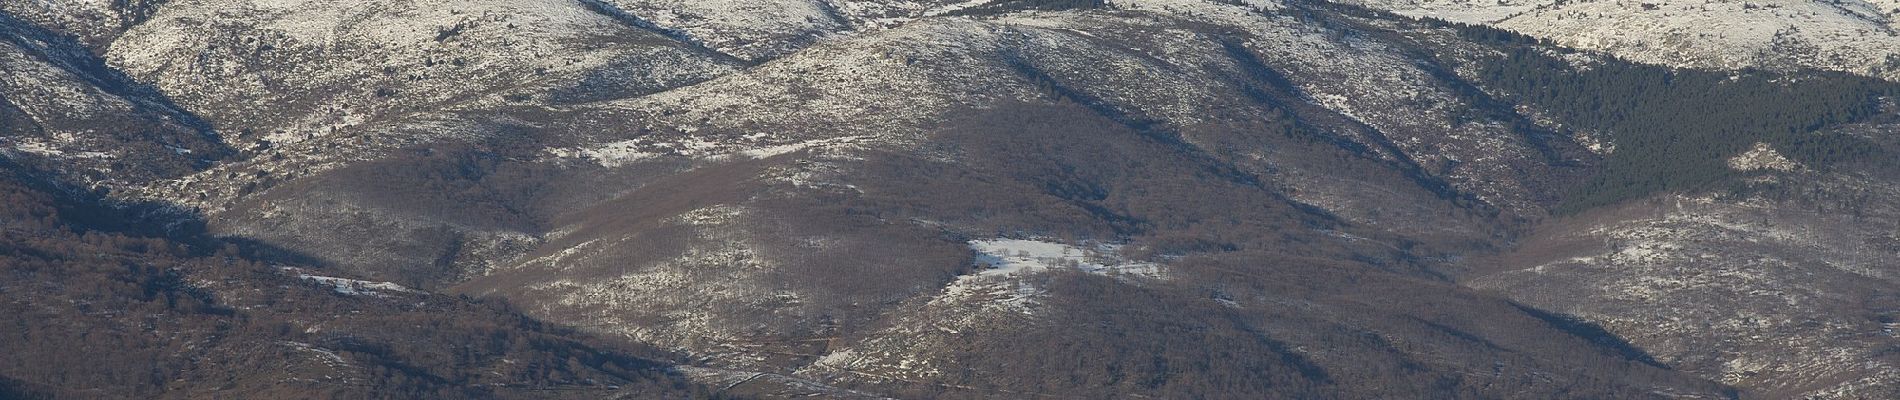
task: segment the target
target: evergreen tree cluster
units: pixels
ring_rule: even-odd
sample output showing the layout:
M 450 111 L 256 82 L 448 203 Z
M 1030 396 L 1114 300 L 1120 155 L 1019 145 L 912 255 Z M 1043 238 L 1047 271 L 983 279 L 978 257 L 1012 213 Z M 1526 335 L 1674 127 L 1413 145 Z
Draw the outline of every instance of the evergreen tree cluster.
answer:
M 1467 38 L 1508 46 L 1508 55 L 1476 66 L 1488 88 L 1518 104 L 1533 104 L 1568 128 L 1607 133 L 1616 146 L 1603 167 L 1591 180 L 1572 190 L 1556 211 L 1569 213 L 1663 191 L 1707 189 L 1744 174 L 1728 167 L 1725 161 L 1758 143 L 1766 143 L 1797 162 L 1819 169 L 1842 162 L 1879 161 L 1882 154 L 1875 145 L 1857 137 L 1826 133 L 1832 127 L 1865 120 L 1879 112 L 1879 98 L 1900 93 L 1900 84 L 1837 73 L 1691 70 L 1624 62 L 1599 62 L 1577 66 L 1534 39 L 1489 28 L 1460 26 Z

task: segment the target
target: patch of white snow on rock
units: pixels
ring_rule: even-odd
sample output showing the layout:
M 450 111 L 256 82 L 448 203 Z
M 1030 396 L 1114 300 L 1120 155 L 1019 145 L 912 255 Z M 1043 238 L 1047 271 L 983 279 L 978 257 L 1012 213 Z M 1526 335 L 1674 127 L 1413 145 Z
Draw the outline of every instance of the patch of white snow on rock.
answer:
M 1071 270 L 1098 275 L 1119 277 L 1128 282 L 1129 278 L 1166 279 L 1160 264 L 1127 260 L 1117 255 L 1121 246 L 1112 244 L 1091 244 L 1084 247 L 1050 241 L 1000 238 L 968 242 L 970 247 L 976 254 L 976 262 L 981 269 L 975 273 L 962 276 L 945 288 L 943 293 L 930 302 L 934 304 L 965 302 L 992 302 L 1026 313 L 1030 312 L 1030 304 L 1045 291 L 1025 279 L 1033 275 L 1050 271 Z
M 1768 170 L 1788 172 L 1801 169 L 1800 165 L 1782 155 L 1766 143 L 1757 143 L 1752 149 L 1729 159 L 1727 164 L 1734 170 L 1747 172 Z
M 313 281 L 332 287 L 337 293 L 347 295 L 366 295 L 378 297 L 389 297 L 384 292 L 417 293 L 419 292 L 394 283 L 360 280 L 307 274 L 300 269 L 291 267 L 281 267 L 283 271 L 304 280 Z
M 1116 275 L 1129 274 L 1152 278 L 1162 278 L 1160 266 L 1154 263 L 1123 260 L 1116 255 L 1121 246 L 1109 244 L 1099 244 L 1090 249 L 1061 243 L 1033 240 L 1008 239 L 970 241 L 970 247 L 978 253 L 977 262 L 989 267 L 975 275 L 982 276 L 1005 276 L 1067 268 L 1099 275 Z

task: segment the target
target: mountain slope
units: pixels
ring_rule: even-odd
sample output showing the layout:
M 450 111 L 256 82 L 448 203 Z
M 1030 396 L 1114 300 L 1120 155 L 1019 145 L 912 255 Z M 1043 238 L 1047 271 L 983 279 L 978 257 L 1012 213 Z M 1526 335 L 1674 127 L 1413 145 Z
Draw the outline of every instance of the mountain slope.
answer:
M 230 141 L 248 149 L 332 135 L 338 129 L 457 103 L 494 104 L 523 98 L 555 102 L 588 100 L 605 93 L 636 95 L 702 80 L 730 69 L 730 61 L 569 1 L 499 2 L 410 1 L 366 3 L 213 1 L 194 0 L 164 3 L 150 19 L 128 30 L 103 53 L 112 65 L 153 86 L 216 122 Z
M 703 396 L 711 393 L 666 370 L 666 364 L 580 343 L 572 332 L 543 325 L 501 307 L 416 291 L 389 284 L 314 275 L 318 272 L 251 261 L 237 245 L 227 244 L 216 253 L 202 249 L 218 242 L 184 243 L 156 236 L 115 210 L 43 190 L 45 184 L 9 168 L 0 179 L 0 197 L 8 206 L 0 218 L 0 307 L 6 310 L 4 357 L 0 362 L 0 393 L 10 398 L 82 398 L 137 397 L 149 398 L 365 396 L 593 398 L 604 396 Z
M 1517 52 L 1556 61 L 1584 57 L 1546 49 L 1521 51 L 1464 38 L 1459 30 L 1307 5 L 1274 11 L 1196 2 L 1151 2 L 1109 12 L 1024 12 L 984 18 L 934 18 L 816 45 L 736 74 L 650 96 L 549 108 L 524 106 L 445 114 L 365 132 L 428 147 L 388 142 L 376 160 L 349 161 L 243 195 L 210 221 L 218 233 L 255 238 L 362 274 L 412 285 L 509 298 L 542 317 L 695 354 L 711 366 L 832 379 L 870 390 L 922 391 L 990 384 L 982 390 L 1026 391 L 1083 389 L 931 371 L 917 362 L 980 364 L 951 343 L 1020 336 L 1087 314 L 1087 291 L 1050 292 L 1032 274 L 969 279 L 974 244 L 1004 238 L 1075 247 L 1120 246 L 1128 263 L 1161 263 L 1163 275 L 1199 283 L 1276 264 L 1342 260 L 1394 280 L 1392 292 L 1436 298 L 1451 288 L 1429 282 L 1464 266 L 1454 256 L 1488 248 L 1525 221 L 1541 219 L 1610 155 L 1615 126 L 1570 128 L 1552 119 L 1564 105 L 1495 88 L 1482 67 Z M 1295 360 L 1262 369 L 1232 365 L 1211 370 L 1293 371 L 1292 375 L 1233 377 L 1236 382 L 1277 381 L 1260 394 L 1372 396 L 1299 371 L 1349 368 L 1326 363 L 1365 359 L 1412 360 L 1445 351 L 1361 343 L 1325 357 L 1277 350 L 1339 340 L 1316 332 L 1373 332 L 1389 341 L 1427 331 L 1494 332 L 1470 343 L 1508 343 L 1512 333 L 1602 340 L 1565 319 L 1491 300 L 1447 300 L 1449 309 L 1494 309 L 1519 315 L 1507 325 L 1465 326 L 1452 313 L 1394 325 L 1405 316 L 1336 320 L 1318 316 L 1365 313 L 1345 303 L 1324 302 L 1301 310 L 1303 329 L 1274 328 L 1241 298 L 1280 304 L 1257 292 L 1228 287 L 1238 312 L 1215 307 L 1199 318 L 1166 323 L 1201 325 L 1220 320 L 1233 332 L 1275 332 L 1254 351 Z M 1522 360 L 1494 378 L 1550 373 L 1569 350 L 1500 345 L 1466 361 L 1521 354 Z M 1463 369 L 1466 362 L 1393 361 L 1429 371 L 1407 376 L 1400 367 L 1367 378 L 1408 382 Z M 1163 298 L 1211 298 L 1208 286 L 1128 278 Z M 1173 386 L 1102 387 L 1100 394 L 1236 389 L 1201 381 Z M 1303 292 L 1340 291 L 1344 282 L 1261 273 Z M 1627 345 L 1606 345 L 1594 363 L 1641 363 L 1649 357 Z M 1584 373 L 1526 391 L 1572 390 L 1615 378 Z M 1020 315 L 1020 304 L 1031 309 L 1021 331 L 969 331 Z M 945 308 L 965 311 L 943 330 L 917 330 Z M 1203 260 L 1206 270 L 1177 270 L 1169 260 Z M 1473 382 L 1411 390 L 1480 391 Z M 1666 385 L 1720 396 L 1721 389 L 1681 382 Z M 189 185 L 227 189 L 239 185 L 214 177 Z M 1134 360 L 1089 360 L 1118 371 Z M 1586 58 L 1603 70 L 1642 69 Z M 1604 394 L 1634 395 L 1641 389 L 1606 387 Z M 1202 199 L 1221 199 L 1246 208 L 1212 206 Z M 1034 312 L 1035 303 L 1068 305 Z
M 0 11 L 45 28 L 66 33 L 88 48 L 102 49 L 125 31 L 149 18 L 165 0 L 74 0 L 70 1 L 15 1 L 0 5 Z
M 1900 36 L 1894 21 L 1900 4 L 1882 0 L 1858 1 L 1619 1 L 1503 1 L 1499 2 L 1370 0 L 1353 3 L 1419 17 L 1442 18 L 1458 22 L 1496 26 L 1547 39 L 1566 46 L 1604 51 L 1633 61 L 1680 67 L 1729 69 L 1760 68 L 1792 70 L 1805 68 L 1838 71 L 1890 79 L 1900 78 Z
M 0 138 L 0 149 L 15 159 L 61 174 L 86 187 L 132 188 L 193 173 L 232 153 L 211 130 L 211 126 L 154 90 L 109 67 L 69 37 L 30 25 L 0 12 L 0 82 L 0 125 L 8 134 Z
M 1756 167 L 1746 184 L 1723 192 L 1663 196 L 1583 214 L 1546 229 L 1496 260 L 1501 269 L 1482 271 L 1467 279 L 1473 287 L 1506 293 L 1529 304 L 1593 319 L 1673 365 L 1740 386 L 1755 387 L 1763 397 L 1878 398 L 1897 394 L 1892 375 L 1899 370 L 1887 352 L 1896 342 L 1891 315 L 1895 273 L 1889 260 L 1896 254 L 1893 211 L 1883 199 L 1895 197 L 1892 163 L 1861 163 L 1825 173 L 1776 155 L 1773 168 Z M 1848 134 L 1881 137 L 1882 146 L 1892 146 L 1890 122 L 1847 127 Z M 1733 165 L 1746 169 L 1752 165 L 1739 155 Z
M 760 14 L 752 3 L 383 1 L 351 3 L 172 1 L 105 47 L 103 68 L 152 87 L 133 94 L 158 108 L 206 116 L 191 132 L 237 149 L 154 178 L 122 179 L 105 204 L 159 204 L 132 225 L 172 225 L 242 245 L 243 257 L 299 266 L 294 273 L 249 266 L 212 268 L 203 274 L 355 276 L 346 291 L 378 292 L 340 303 L 287 294 L 310 309 L 409 314 L 368 305 L 385 298 L 466 296 L 514 304 L 523 316 L 684 355 L 678 378 L 765 397 L 1019 398 L 1029 396 L 1728 398 L 1755 396 L 1883 397 L 1896 379 L 1884 356 L 1885 252 L 1800 242 L 1802 236 L 1737 222 L 1750 210 L 1846 240 L 1879 236 L 1886 211 L 1838 206 L 1887 200 L 1893 84 L 1838 73 L 1674 70 L 1551 45 L 1530 37 L 1316 1 L 783 2 Z M 4 87 L 0 121 L 27 121 L 63 106 L 28 83 Z M 389 335 L 460 344 L 514 310 L 442 314 L 447 336 Z M 375 390 L 451 390 L 484 381 L 431 371 Z M 595 362 L 542 385 L 638 380 Z M 17 159 L 73 170 L 83 162 L 15 149 Z M 515 347 L 428 365 L 493 365 Z M 1642 211 L 1677 198 L 1703 199 L 1703 207 Z M 169 139 L 148 135 L 108 147 L 132 149 Z M 7 138 L 49 135 L 22 125 L 8 125 Z M 0 373 L 37 391 L 49 379 Z M 70 78 L 75 91 L 107 86 L 100 79 Z M 1664 236 L 1676 247 L 1620 242 Z M 159 169 L 165 162 L 133 159 L 125 167 Z M 13 64 L 65 72 L 25 56 Z

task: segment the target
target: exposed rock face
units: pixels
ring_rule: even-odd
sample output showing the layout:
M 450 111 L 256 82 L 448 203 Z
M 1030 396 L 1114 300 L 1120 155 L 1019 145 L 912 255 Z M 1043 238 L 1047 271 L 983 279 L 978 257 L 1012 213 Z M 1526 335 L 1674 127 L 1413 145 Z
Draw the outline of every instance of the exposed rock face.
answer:
M 1731 168 L 1740 171 L 1760 171 L 1769 170 L 1787 172 L 1795 171 L 1800 168 L 1798 164 L 1784 156 L 1765 143 L 1757 143 L 1752 149 L 1729 159 L 1728 163 Z

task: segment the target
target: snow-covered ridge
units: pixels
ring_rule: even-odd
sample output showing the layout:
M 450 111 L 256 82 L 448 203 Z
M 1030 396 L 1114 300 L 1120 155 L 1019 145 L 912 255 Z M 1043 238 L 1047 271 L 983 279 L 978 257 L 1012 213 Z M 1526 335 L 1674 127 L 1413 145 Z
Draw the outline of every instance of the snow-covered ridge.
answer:
M 1604 51 L 1639 62 L 1678 67 L 1731 69 L 1755 67 L 1770 68 L 1816 68 L 1893 79 L 1900 78 L 1900 28 L 1894 18 L 1900 7 L 1891 0 L 1853 0 L 1831 1 L 1803 0 L 1601 0 L 1580 1 L 1528 0 L 1470 1 L 1453 0 L 1355 0 L 1358 4 L 1411 16 L 1439 18 L 1462 23 L 1486 24 L 1554 40 L 1565 46 Z
M 762 62 L 797 52 L 812 45 L 839 36 L 891 28 L 923 17 L 936 15 L 992 2 L 990 0 L 707 0 L 603 0 L 609 4 L 657 27 L 681 33 L 686 39 L 722 53 L 753 62 Z
M 654 25 L 682 32 L 692 40 L 722 53 L 750 61 L 758 61 L 786 54 L 848 27 L 824 2 L 811 0 L 756 0 L 734 1 L 674 0 L 609 0 L 612 4 Z
M 332 135 L 342 130 L 420 110 L 440 110 L 443 103 L 498 102 L 560 97 L 568 101 L 582 101 L 606 93 L 642 94 L 695 82 L 734 70 L 730 63 L 658 34 L 628 25 L 576 2 L 552 0 L 398 0 L 371 2 L 183 0 L 166 3 L 152 19 L 125 32 L 104 54 L 113 66 L 153 86 L 229 131 L 248 129 L 276 144 Z

